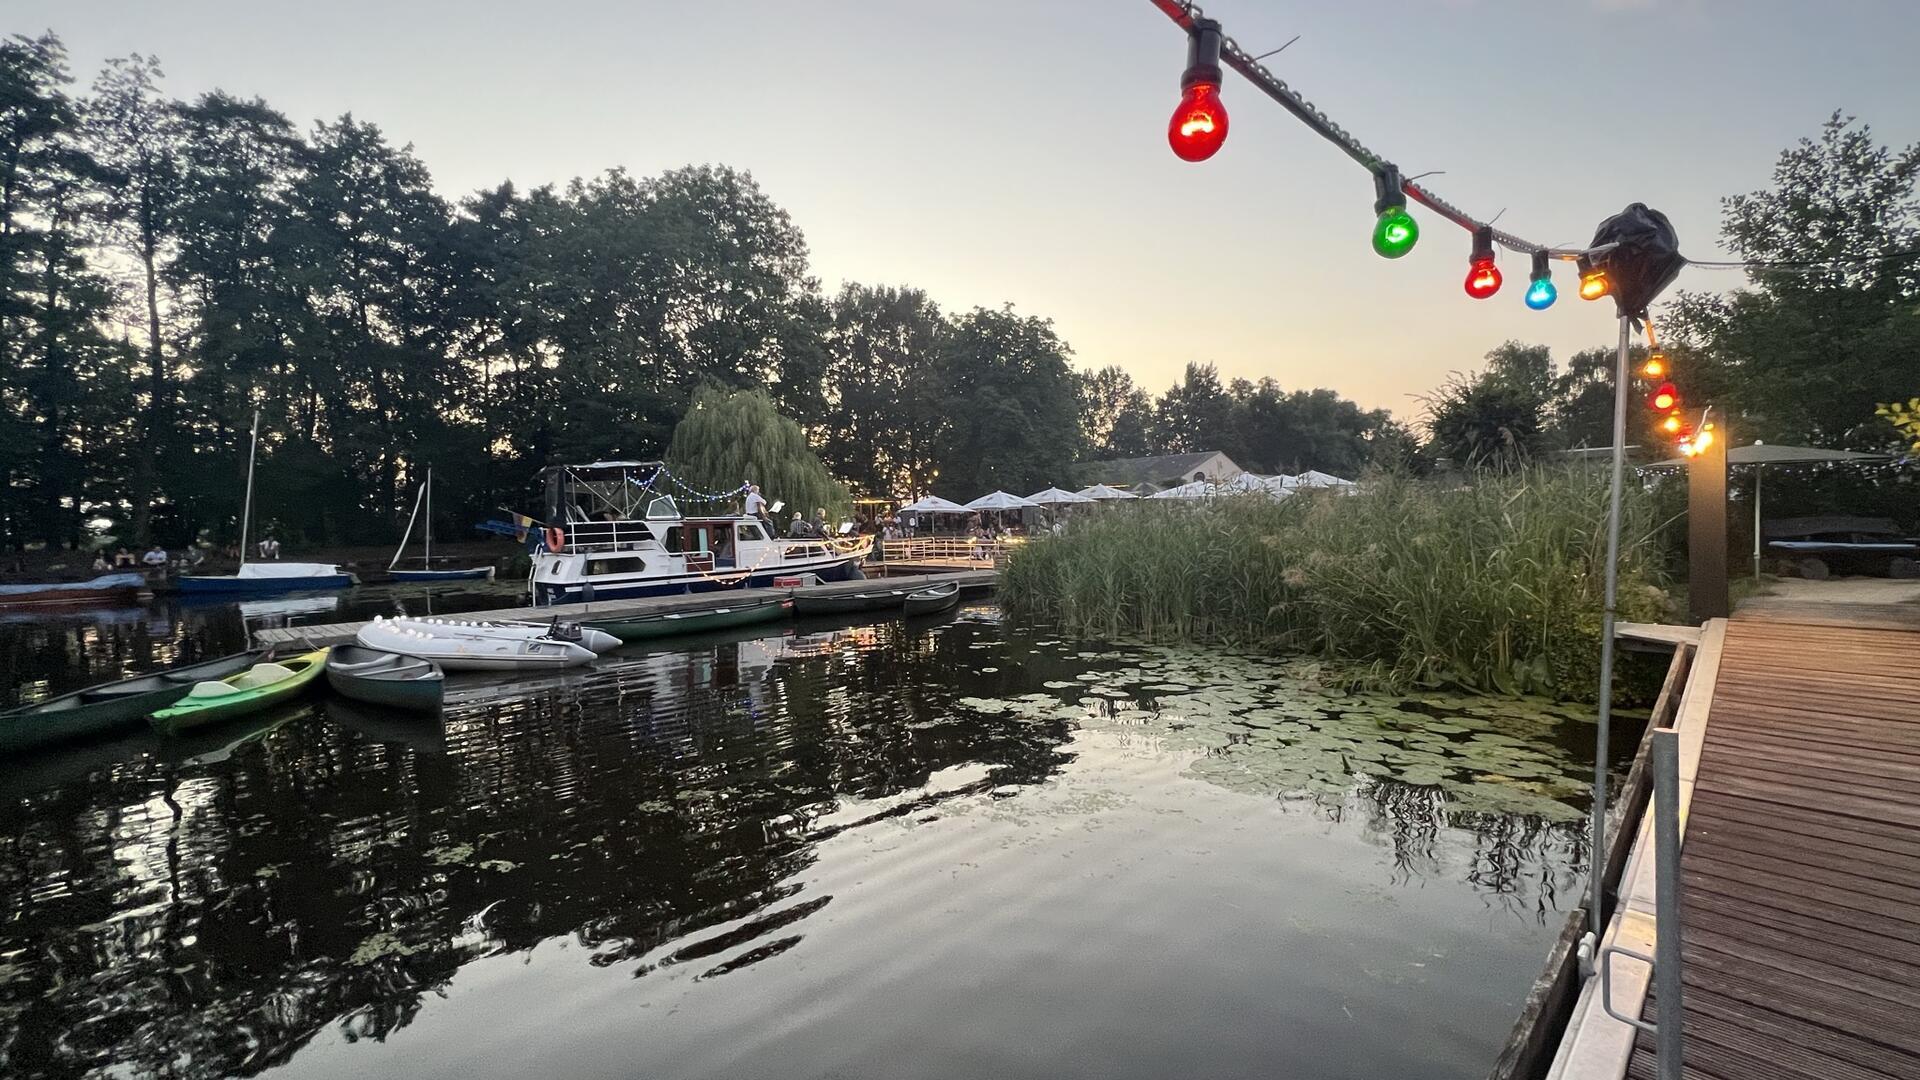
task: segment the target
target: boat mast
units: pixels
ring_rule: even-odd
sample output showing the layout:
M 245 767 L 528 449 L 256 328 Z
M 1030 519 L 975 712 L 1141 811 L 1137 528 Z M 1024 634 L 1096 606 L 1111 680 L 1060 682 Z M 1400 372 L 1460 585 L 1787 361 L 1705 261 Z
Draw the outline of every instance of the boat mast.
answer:
M 426 494 L 427 488 L 423 486 L 416 494 L 416 503 L 410 516 L 408 525 L 401 542 L 394 556 L 389 565 L 389 570 L 393 569 L 401 559 L 405 551 L 411 535 L 411 531 L 415 524 L 419 515 L 422 501 Z
M 426 510 L 426 517 L 424 535 L 424 545 L 423 570 L 431 570 L 432 508 L 432 471 L 430 465 L 426 472 L 425 492 Z
M 251 506 L 253 497 L 255 462 L 257 455 L 258 434 L 260 413 L 256 408 L 253 417 L 250 448 L 239 550 L 241 567 L 246 564 L 250 523 Z

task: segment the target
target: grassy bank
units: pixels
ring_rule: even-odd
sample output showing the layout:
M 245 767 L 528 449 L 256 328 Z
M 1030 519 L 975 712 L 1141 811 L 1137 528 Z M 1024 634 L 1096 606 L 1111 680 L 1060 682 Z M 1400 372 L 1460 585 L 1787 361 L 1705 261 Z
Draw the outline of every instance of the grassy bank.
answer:
M 1607 491 L 1604 470 L 1536 469 L 1523 472 L 1438 482 L 1379 477 L 1358 496 L 1308 495 L 1275 503 L 1260 495 L 1199 505 L 1144 502 L 1105 509 L 1061 536 L 1038 539 L 1017 551 L 1001 576 L 1000 595 L 1014 617 L 1055 623 L 1084 636 L 1234 642 L 1352 662 L 1384 685 L 1441 684 L 1568 697 L 1592 694 L 1600 640 Z M 1630 484 L 1624 520 L 1620 591 L 1622 619 L 1658 620 L 1668 615 L 1651 501 Z

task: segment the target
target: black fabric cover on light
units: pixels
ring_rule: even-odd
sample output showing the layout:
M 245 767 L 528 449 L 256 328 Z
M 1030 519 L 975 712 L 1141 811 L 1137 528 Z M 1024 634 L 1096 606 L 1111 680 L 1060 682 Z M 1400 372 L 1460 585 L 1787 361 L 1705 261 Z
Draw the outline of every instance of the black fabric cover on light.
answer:
M 1687 260 L 1680 254 L 1676 231 L 1665 215 L 1640 203 L 1632 203 L 1621 212 L 1603 221 L 1595 232 L 1591 247 L 1616 244 L 1611 251 L 1596 257 L 1605 267 L 1620 315 L 1637 320 L 1645 319 L 1651 303 L 1675 278 Z

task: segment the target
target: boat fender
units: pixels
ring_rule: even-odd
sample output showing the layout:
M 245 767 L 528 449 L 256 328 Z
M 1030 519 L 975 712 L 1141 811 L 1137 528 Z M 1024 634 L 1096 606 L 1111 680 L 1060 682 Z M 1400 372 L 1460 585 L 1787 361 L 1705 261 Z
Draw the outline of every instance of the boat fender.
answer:
M 565 535 L 563 529 L 556 527 L 550 527 L 545 530 L 545 542 L 548 549 L 554 553 L 563 553 L 565 545 Z

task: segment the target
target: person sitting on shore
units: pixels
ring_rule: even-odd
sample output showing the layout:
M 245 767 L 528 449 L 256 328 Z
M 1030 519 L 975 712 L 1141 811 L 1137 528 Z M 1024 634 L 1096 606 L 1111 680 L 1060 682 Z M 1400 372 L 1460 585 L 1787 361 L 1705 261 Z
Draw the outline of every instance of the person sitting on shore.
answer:
M 141 558 L 141 563 L 146 567 L 152 569 L 164 568 L 169 560 L 168 552 L 156 543 Z
M 138 562 L 131 552 L 123 545 L 116 549 L 112 562 L 113 568 L 128 568 L 137 566 Z
M 109 572 L 112 568 L 110 564 L 103 553 L 97 553 L 92 565 L 92 571 L 97 574 Z
M 258 557 L 264 560 L 278 560 L 280 552 L 280 544 L 274 537 L 269 536 L 262 539 L 257 545 Z

